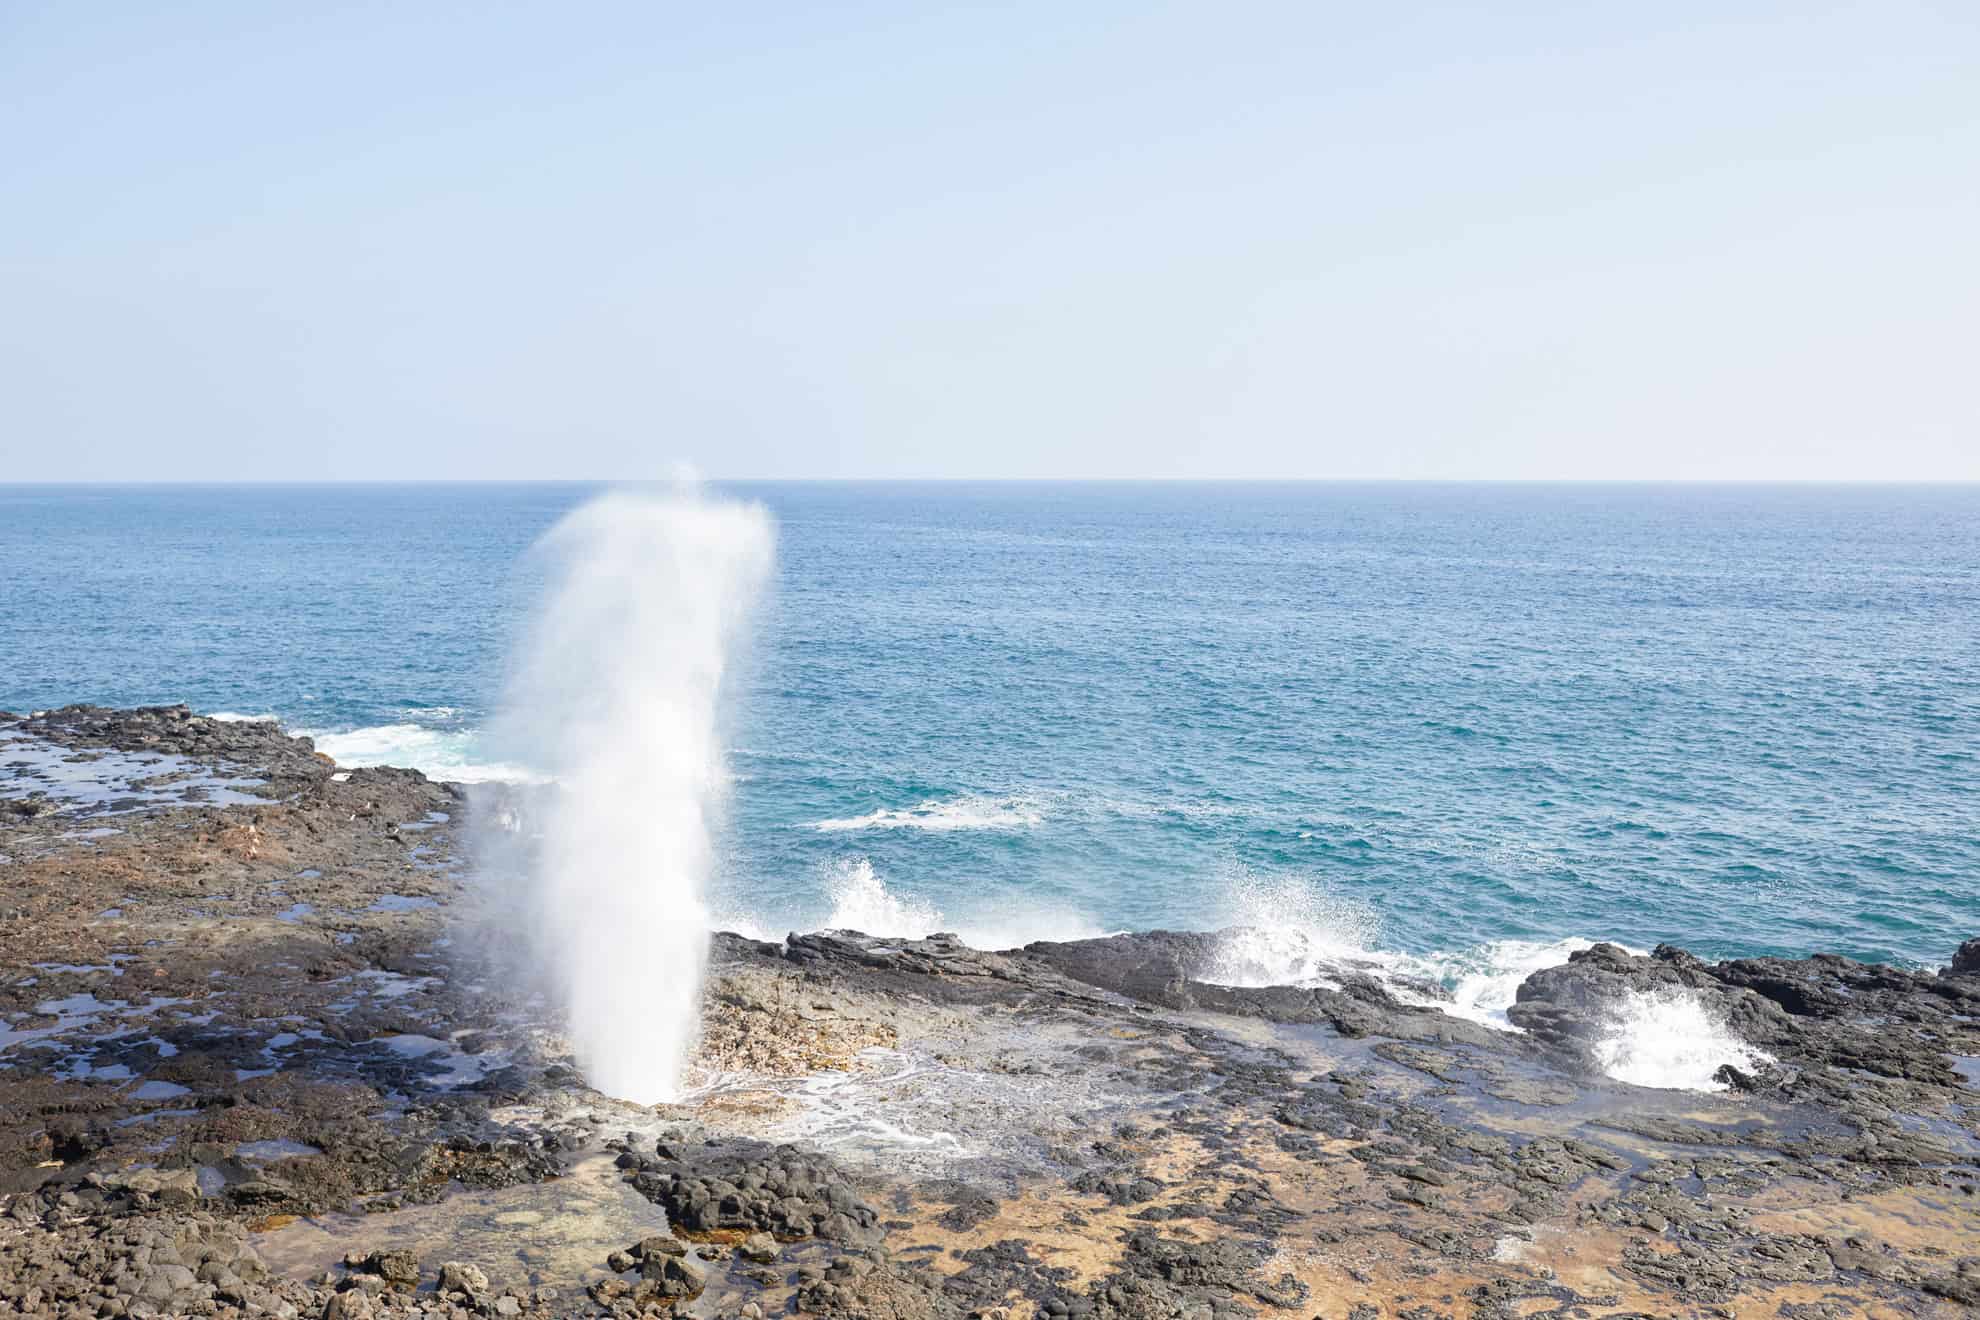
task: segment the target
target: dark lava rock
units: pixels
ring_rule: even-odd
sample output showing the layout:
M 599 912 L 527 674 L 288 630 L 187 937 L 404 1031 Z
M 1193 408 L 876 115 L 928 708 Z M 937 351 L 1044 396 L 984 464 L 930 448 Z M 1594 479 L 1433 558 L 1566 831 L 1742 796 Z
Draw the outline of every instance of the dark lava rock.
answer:
M 660 1294 L 667 1297 L 684 1298 L 699 1295 L 706 1288 L 709 1276 L 707 1267 L 690 1255 L 648 1257 L 646 1277 L 656 1282 Z
M 1127 1206 L 1154 1200 L 1166 1187 L 1160 1180 L 1139 1173 L 1131 1169 L 1112 1171 L 1090 1170 L 1075 1177 L 1069 1185 L 1073 1191 L 1103 1196 L 1116 1206 Z
M 1039 941 L 1022 950 L 1028 960 L 1065 978 L 1164 1008 L 1205 1011 L 1296 1024 L 1325 1024 L 1348 1037 L 1385 1036 L 1401 1040 L 1458 1042 L 1490 1049 L 1504 1047 L 1493 1030 L 1443 1013 L 1436 1008 L 1400 1002 L 1374 974 L 1372 965 L 1346 961 L 1321 969 L 1337 986 L 1281 986 L 1242 989 L 1198 980 L 1212 971 L 1227 933 L 1155 931 L 1060 943 Z M 1409 988 L 1426 998 L 1448 1000 L 1448 991 L 1427 981 L 1412 981 Z
M 311 739 L 286 736 L 275 722 L 219 720 L 197 714 L 185 705 L 117 709 L 81 704 L 39 713 L 19 721 L 18 728 L 63 746 L 79 749 L 104 748 L 134 752 L 162 752 L 194 758 L 206 764 L 222 763 L 271 782 L 270 796 L 280 796 L 302 784 L 325 780 L 333 770 L 327 758 L 316 755 Z
M 937 1217 L 936 1223 L 952 1232 L 963 1233 L 994 1217 L 999 1209 L 995 1198 L 974 1187 L 955 1191 L 950 1198 L 949 1208 Z
M 978 1308 L 971 1308 L 934 1273 L 908 1266 L 877 1250 L 869 1254 L 840 1256 L 823 1269 L 807 1265 L 798 1271 L 797 1309 L 800 1314 L 879 1320 L 961 1320 Z
M 419 1281 L 419 1266 L 417 1257 L 410 1251 L 374 1251 L 358 1259 L 346 1258 L 346 1267 L 382 1278 L 388 1285 L 409 1289 L 415 1288 Z
M 1708 1010 L 1748 1041 L 1779 1036 L 1786 1022 L 1782 1008 L 1761 996 L 1731 993 L 1702 962 L 1683 952 L 1662 945 L 1651 957 L 1640 957 L 1611 944 L 1599 944 L 1571 955 L 1569 962 L 1534 973 L 1519 987 L 1507 1018 L 1539 1041 L 1585 1059 L 1590 1046 L 1611 1030 L 1619 1010 L 1635 995 L 1684 994 L 1698 997 Z
M 1980 937 L 1964 941 L 1955 953 L 1950 964 L 1942 970 L 1941 975 L 1947 977 L 1980 977 Z
M 1520 987 L 1508 1018 L 1541 1042 L 1586 1059 L 1588 1047 L 1610 1029 L 1616 1010 L 1634 994 L 1690 994 L 1740 1039 L 1775 1057 L 1783 1068 L 1774 1078 L 1752 1078 L 1740 1089 L 1761 1090 L 1773 1086 L 1827 1087 L 1824 1077 L 1795 1070 L 1849 1069 L 1865 1075 L 1952 1087 L 1961 1081 L 1944 1056 L 1980 1049 L 1980 985 L 1968 977 L 1947 978 L 1822 954 L 1806 959 L 1752 958 L 1709 965 L 1682 950 L 1662 945 L 1645 958 L 1604 943 L 1574 954 L 1567 964 L 1535 972 Z
M 1758 1090 L 1759 1082 L 1754 1076 L 1729 1063 L 1720 1066 L 1714 1073 L 1714 1080 L 1734 1091 L 1749 1093 Z
M 1644 958 L 1609 945 L 1599 945 L 1574 955 L 1568 964 L 1536 972 L 1521 985 L 1508 1017 L 1540 1042 L 1591 1068 L 1593 1044 L 1614 1027 L 1617 1009 L 1636 994 L 1686 994 L 1743 1041 L 1772 1059 L 1758 1069 L 1724 1068 L 1716 1080 L 1736 1093 L 1830 1115 L 1773 1147 L 1805 1160 L 1844 1160 L 1893 1182 L 1964 1183 L 1970 1164 L 1956 1148 L 1955 1130 L 1904 1119 L 1911 1114 L 1963 1114 L 1969 1083 L 1954 1067 L 1954 1058 L 1980 1056 L 1980 978 L 1936 975 L 1821 954 L 1804 959 L 1750 958 L 1709 965 L 1682 950 L 1663 945 Z M 1681 1140 L 1766 1145 L 1761 1135 L 1697 1133 Z M 1616 1119 L 1611 1125 L 1649 1135 L 1640 1117 Z M 1655 1274 L 1651 1261 L 1638 1272 Z
M 491 1289 L 490 1281 L 482 1270 L 471 1264 L 449 1260 L 440 1266 L 438 1281 L 439 1290 L 444 1293 L 459 1293 L 466 1297 L 471 1304 L 480 1305 L 487 1299 Z
M 1259 1279 L 1257 1270 L 1272 1253 L 1268 1244 L 1226 1238 L 1207 1242 L 1192 1242 L 1160 1237 L 1148 1230 L 1131 1234 L 1119 1271 L 1094 1284 L 1088 1295 L 1095 1315 L 1105 1320 L 1167 1320 L 1172 1316 L 1251 1317 L 1258 1312 L 1243 1299 L 1249 1297 L 1279 1309 L 1294 1306 L 1305 1299 L 1306 1289 L 1288 1276 L 1274 1283 Z
M 661 1142 L 655 1157 L 641 1156 L 630 1180 L 638 1191 L 666 1210 L 671 1224 L 690 1235 L 723 1231 L 766 1232 L 782 1238 L 815 1237 L 855 1245 L 877 1243 L 883 1235 L 877 1212 L 862 1200 L 843 1171 L 827 1157 L 797 1148 L 741 1139 L 698 1144 Z

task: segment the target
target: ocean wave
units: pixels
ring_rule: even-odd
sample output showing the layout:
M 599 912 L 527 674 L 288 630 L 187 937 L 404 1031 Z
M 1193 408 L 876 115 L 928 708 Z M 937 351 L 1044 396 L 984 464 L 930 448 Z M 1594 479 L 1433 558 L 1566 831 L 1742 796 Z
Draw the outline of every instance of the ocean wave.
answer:
M 1632 993 L 1613 1012 L 1594 1050 L 1597 1065 L 1612 1079 L 1647 1088 L 1716 1091 L 1727 1089 L 1714 1075 L 1726 1064 L 1750 1071 L 1773 1058 L 1737 1037 L 1695 994 L 1680 989 Z
M 833 904 L 824 928 L 858 930 L 870 934 L 912 939 L 939 932 L 953 933 L 971 948 L 998 950 L 1015 948 L 1037 941 L 1065 941 L 1094 938 L 1108 933 L 1080 914 L 1027 903 L 1024 912 L 948 913 L 924 898 L 891 890 L 864 856 L 837 861 L 827 868 L 827 890 Z
M 865 855 L 834 860 L 821 868 L 822 890 L 829 906 L 821 913 L 766 914 L 733 906 L 719 909 L 713 925 L 754 939 L 780 941 L 789 931 L 856 930 L 869 935 L 914 940 L 935 933 L 952 933 L 972 948 L 992 951 L 1015 948 L 1037 941 L 1065 941 L 1099 937 L 1110 933 L 1079 913 L 1026 903 L 1023 911 L 951 912 L 923 896 L 888 886 Z
M 832 907 L 824 928 L 854 930 L 873 935 L 914 938 L 945 930 L 943 913 L 934 904 L 889 890 L 865 856 L 841 860 L 827 865 L 826 886 Z
M 931 831 L 1028 829 L 1050 820 L 1124 820 L 1207 824 L 1245 816 L 1248 810 L 1238 804 L 1202 799 L 1146 800 L 1092 795 L 1053 789 L 1031 789 L 1007 795 L 965 794 L 949 798 L 926 798 L 910 807 L 884 807 L 862 815 L 811 821 L 807 827 L 826 832 L 908 829 Z
M 1518 1033 L 1507 1017 L 1520 985 L 1536 971 L 1565 964 L 1573 954 L 1593 946 L 1595 941 L 1577 936 L 1555 941 L 1501 940 L 1450 952 L 1415 954 L 1361 946 L 1328 921 L 1307 916 L 1276 924 L 1255 924 L 1223 930 L 1215 958 L 1200 978 L 1215 984 L 1255 988 L 1284 985 L 1338 988 L 1340 972 L 1352 971 L 1374 976 L 1401 1002 L 1429 1008 L 1499 1030 Z M 1448 997 L 1425 991 L 1427 985 L 1441 986 Z
M 1371 975 L 1399 1000 L 1514 1034 L 1507 1015 L 1521 984 L 1538 970 L 1563 964 L 1596 941 L 1578 936 L 1552 941 L 1503 939 L 1449 952 L 1409 953 L 1377 947 L 1379 921 L 1370 906 L 1333 892 L 1309 875 L 1230 864 L 1219 870 L 1223 893 L 1211 962 L 1194 974 L 1204 982 L 1241 988 L 1288 986 L 1338 988 L 1345 975 Z M 776 943 L 791 931 L 853 929 L 868 935 L 910 939 L 948 931 L 976 950 L 1003 950 L 1041 941 L 1070 941 L 1120 935 L 1077 912 L 1026 904 L 1022 912 L 949 911 L 929 897 L 890 885 L 864 855 L 838 859 L 820 868 L 827 908 L 772 917 L 734 906 L 719 912 L 713 927 Z M 1693 1025 L 1669 1005 L 1635 1011 L 1611 1033 L 1612 1077 L 1640 1085 L 1713 1087 L 1709 1076 L 1724 1061 L 1748 1065 L 1761 1057 L 1721 1031 L 1695 1060 L 1677 1048 Z
M 487 758 L 480 749 L 477 730 L 438 730 L 411 723 L 397 723 L 346 730 L 301 730 L 302 735 L 313 738 L 317 749 L 344 767 L 392 766 L 420 770 L 433 779 L 464 783 L 504 782 L 509 783 L 542 783 L 542 777 L 521 766 Z
M 824 832 L 906 829 L 934 831 L 1021 829 L 1038 825 L 1044 817 L 1036 801 L 1028 797 L 993 798 L 974 795 L 948 799 L 927 799 L 910 808 L 882 808 L 861 816 L 817 821 L 811 827 Z
M 1508 1020 L 1507 1011 L 1515 1001 L 1518 988 L 1533 972 L 1567 963 L 1573 954 L 1593 946 L 1596 941 L 1575 937 L 1555 941 L 1497 940 L 1459 951 L 1425 955 L 1381 954 L 1393 972 L 1443 985 L 1453 997 L 1448 1001 L 1423 999 L 1404 987 L 1397 987 L 1398 997 L 1410 1002 L 1426 1003 L 1459 1018 L 1505 1031 L 1518 1031 Z
M 1230 863 L 1218 874 L 1223 893 L 1219 925 L 1226 928 L 1211 965 L 1201 974 L 1205 981 L 1238 987 L 1335 984 L 1329 970 L 1349 961 L 1367 961 L 1378 923 L 1372 908 L 1334 894 L 1301 872 L 1268 873 L 1241 863 Z
M 1593 946 L 1594 940 L 1576 937 L 1552 941 L 1506 939 L 1448 952 L 1415 954 L 1378 948 L 1379 920 L 1371 906 L 1335 893 L 1317 879 L 1300 872 L 1272 872 L 1234 863 L 1221 868 L 1220 938 L 1210 964 L 1198 974 L 1206 982 L 1244 988 L 1291 985 L 1336 988 L 1344 972 L 1364 973 L 1378 979 L 1402 1002 L 1435 1008 L 1460 1018 L 1505 1031 L 1518 1031 L 1506 1017 L 1521 984 L 1536 971 L 1566 963 L 1573 953 Z M 1426 985 L 1441 986 L 1449 998 L 1426 991 Z
M 423 721 L 442 721 L 456 719 L 461 713 L 460 708 L 444 705 L 423 707 L 408 707 L 403 713 L 411 719 Z
M 272 713 L 253 714 L 230 711 L 216 711 L 207 714 L 207 718 L 223 722 L 242 722 L 246 723 L 279 722 L 279 717 Z

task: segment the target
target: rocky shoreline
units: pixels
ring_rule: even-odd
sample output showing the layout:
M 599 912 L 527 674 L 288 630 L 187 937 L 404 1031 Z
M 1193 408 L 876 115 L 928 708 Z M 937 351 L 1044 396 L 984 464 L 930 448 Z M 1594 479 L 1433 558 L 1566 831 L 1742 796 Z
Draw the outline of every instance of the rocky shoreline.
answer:
M 940 935 L 912 941 L 819 931 L 773 944 L 716 936 L 693 1089 L 685 1103 L 646 1109 L 589 1091 L 542 1006 L 481 969 L 449 919 L 464 903 L 466 792 L 407 770 L 342 770 L 269 723 L 217 722 L 182 709 L 71 709 L 0 719 L 0 1314 L 75 1316 L 815 1315 L 853 1317 L 1305 1317 L 1953 1316 L 1980 1304 L 1980 943 L 1969 941 L 1938 974 L 1819 957 L 1705 962 L 1672 947 L 1642 957 L 1602 944 L 1527 979 L 1504 1032 L 1439 1011 L 1432 986 L 1406 993 L 1349 965 L 1314 986 L 1241 989 L 1206 982 L 1219 937 L 1168 931 L 986 953 Z M 1709 1092 L 1645 1089 L 1605 1076 L 1600 1051 L 1619 1005 L 1678 995 L 1752 1048 Z

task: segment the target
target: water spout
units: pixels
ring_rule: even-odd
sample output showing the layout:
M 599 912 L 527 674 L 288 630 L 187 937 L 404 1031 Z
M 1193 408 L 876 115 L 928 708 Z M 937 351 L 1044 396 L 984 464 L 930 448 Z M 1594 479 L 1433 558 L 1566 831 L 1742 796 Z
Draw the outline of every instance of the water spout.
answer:
M 599 1091 L 646 1104 L 672 1098 L 694 1038 L 709 927 L 703 892 L 714 860 L 714 833 L 726 784 L 719 727 L 723 695 L 745 627 L 773 564 L 774 534 L 764 509 L 684 491 L 663 496 L 612 493 L 564 517 L 538 544 L 549 569 L 541 603 L 514 661 L 497 729 L 505 751 L 537 772 L 543 782 L 514 788 L 506 808 L 481 822 L 479 853 L 492 893 L 484 919 L 507 928 L 488 932 L 525 961 L 525 971 L 561 1010 L 581 1068 Z

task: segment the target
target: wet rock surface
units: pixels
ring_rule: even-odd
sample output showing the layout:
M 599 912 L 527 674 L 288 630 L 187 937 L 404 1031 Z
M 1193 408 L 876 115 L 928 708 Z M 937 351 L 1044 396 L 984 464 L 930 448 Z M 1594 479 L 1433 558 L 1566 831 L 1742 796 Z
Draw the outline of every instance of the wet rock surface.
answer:
M 772 1146 L 755 1140 L 689 1141 L 677 1132 L 662 1136 L 651 1155 L 622 1154 L 618 1162 L 639 1192 L 665 1209 L 669 1222 L 687 1234 L 741 1233 L 760 1245 L 766 1235 L 790 1241 L 813 1237 L 855 1245 L 879 1242 L 878 1213 L 863 1201 L 848 1177 L 830 1160 L 808 1155 L 793 1145 Z
M 1304 985 L 1250 990 L 1217 985 L 1218 937 L 1166 931 L 987 953 L 940 934 L 904 941 L 829 930 L 773 943 L 715 936 L 696 1071 L 677 1105 L 631 1106 L 586 1089 L 553 1022 L 466 956 L 449 923 L 464 908 L 466 792 L 408 771 L 340 769 L 270 724 L 212 721 L 178 707 L 125 712 L 80 706 L 0 723 L 0 1315 L 491 1316 L 1242 1317 L 1954 1316 L 1980 1299 L 1980 942 L 1967 941 L 1938 974 L 1819 958 L 1702 961 L 1671 947 L 1644 956 L 1601 945 L 1528 978 L 1502 1032 L 1439 1011 L 1439 992 L 1347 961 Z M 1703 1093 L 1631 1087 L 1602 1075 L 1602 1047 L 1631 1003 L 1678 995 L 1752 1050 Z

